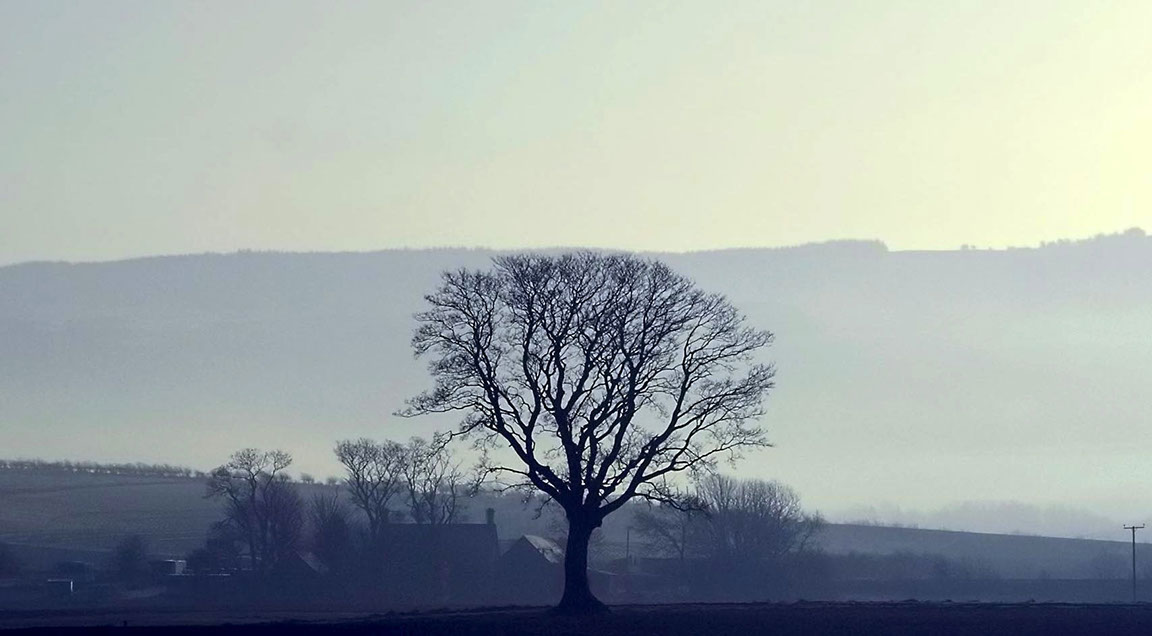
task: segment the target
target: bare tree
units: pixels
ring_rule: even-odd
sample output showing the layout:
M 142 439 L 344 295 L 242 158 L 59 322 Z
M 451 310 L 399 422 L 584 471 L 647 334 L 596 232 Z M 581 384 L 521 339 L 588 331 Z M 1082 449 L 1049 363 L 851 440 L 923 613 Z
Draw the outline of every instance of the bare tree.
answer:
M 342 572 L 350 565 L 352 542 L 351 527 L 348 509 L 337 492 L 315 494 L 312 498 L 309 511 L 312 531 L 310 543 L 311 549 L 320 559 L 334 571 Z
M 0 541 L 0 577 L 6 577 L 13 576 L 20 573 L 22 566 L 20 561 L 13 552 L 10 546 L 6 543 Z
M 346 471 L 345 481 L 354 505 L 364 513 L 367 519 L 370 537 L 374 540 L 379 538 L 382 525 L 388 523 L 390 513 L 388 507 L 391 501 L 403 488 L 405 450 L 402 445 L 391 441 L 379 442 L 366 438 L 338 441 L 334 452 Z
M 265 572 L 279 560 L 295 549 L 299 541 L 304 521 L 301 501 L 293 484 L 283 479 L 284 471 L 293 462 L 290 454 L 280 450 L 266 451 L 248 448 L 235 452 L 228 462 L 214 470 L 208 480 L 206 497 L 223 499 L 225 503 L 225 524 L 232 527 L 242 538 L 256 572 Z
M 708 551 L 713 558 L 724 563 L 744 563 L 768 561 L 790 553 L 804 550 L 811 539 L 822 526 L 824 521 L 818 516 L 803 511 L 798 494 L 791 487 L 776 481 L 754 480 L 739 480 L 719 474 L 710 474 L 700 479 L 697 494 L 707 516 Z
M 538 489 L 562 506 L 568 522 L 562 611 L 587 611 L 603 607 L 588 588 L 588 540 L 606 516 L 636 497 L 659 501 L 671 498 L 676 476 L 767 442 L 756 420 L 762 413 L 762 400 L 773 384 L 774 369 L 753 359 L 772 339 L 771 333 L 746 326 L 741 315 L 723 296 L 705 293 L 661 263 L 631 256 L 581 252 L 559 256 L 521 255 L 498 257 L 493 270 L 445 272 L 440 287 L 426 298 L 431 308 L 417 315 L 420 325 L 412 341 L 416 355 L 429 357 L 435 388 L 410 400 L 406 415 L 460 411 L 466 414 L 457 434 L 475 436 L 487 449 L 501 449 L 509 461 L 488 457 L 488 470 L 518 485 Z
M 682 504 L 672 504 L 663 502 L 653 503 L 646 508 L 639 509 L 634 513 L 632 523 L 639 536 L 643 538 L 656 553 L 677 558 L 680 563 L 682 572 L 688 558 L 702 554 L 708 543 L 708 521 L 704 505 L 696 497 L 686 497 Z
M 139 581 L 148 574 L 148 547 L 146 539 L 137 533 L 125 537 L 118 542 L 115 548 L 113 556 L 113 569 L 118 579 L 125 582 L 134 583 Z
M 551 500 L 547 500 L 536 511 L 533 517 L 545 522 L 546 532 L 546 537 L 554 542 L 559 546 L 567 546 L 569 525 L 565 512 Z M 591 533 L 588 544 L 588 553 L 590 561 L 603 554 L 607 545 L 602 527 L 598 527 Z
M 432 442 L 417 437 L 412 439 L 406 448 L 402 469 L 410 516 L 417 524 L 445 524 L 457 522 L 463 513 L 460 503 L 462 497 L 468 494 L 469 488 L 459 464 L 455 462 L 442 440 L 434 438 Z

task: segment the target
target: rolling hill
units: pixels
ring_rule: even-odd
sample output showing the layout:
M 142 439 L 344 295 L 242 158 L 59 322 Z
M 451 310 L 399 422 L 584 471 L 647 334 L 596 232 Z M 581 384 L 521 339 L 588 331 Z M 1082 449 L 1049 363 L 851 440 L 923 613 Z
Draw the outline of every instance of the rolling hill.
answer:
M 741 474 L 782 479 L 799 489 L 808 504 L 830 513 L 866 502 L 925 508 L 959 501 L 1008 500 L 1079 506 L 1113 518 L 1138 519 L 1150 512 L 1145 448 L 1152 447 L 1152 429 L 1146 425 L 1146 387 L 1152 375 L 1152 238 L 1133 232 L 1029 249 L 893 252 L 877 242 L 843 242 L 787 248 L 656 255 L 709 289 L 726 293 L 754 324 L 772 329 L 778 338 L 769 355 L 780 371 L 765 422 L 776 448 L 753 454 L 738 467 Z M 103 263 L 31 263 L 0 268 L 0 451 L 9 456 L 155 461 L 213 467 L 239 446 L 282 447 L 297 456 L 296 469 L 322 476 L 338 472 L 330 449 L 336 439 L 364 435 L 401 439 L 452 425 L 452 419 L 400 420 L 390 415 L 429 383 L 423 362 L 412 359 L 409 341 L 423 297 L 446 268 L 485 266 L 492 251 L 444 249 L 355 253 L 240 253 L 160 257 Z M 1030 529 L 1048 534 L 1117 536 L 1113 528 L 1068 526 Z M 1005 518 L 1001 531 L 1023 530 Z
M 179 559 L 203 543 L 209 526 L 219 518 L 219 503 L 205 499 L 202 479 L 97 474 L 55 470 L 0 470 L 0 541 L 9 543 L 28 567 L 46 569 L 62 559 L 105 563 L 117 542 L 132 533 L 145 537 L 153 555 Z M 899 555 L 929 555 L 976 567 L 1004 578 L 1118 578 L 1125 575 L 1131 546 L 1125 542 L 977 533 L 848 524 L 829 524 L 816 539 L 820 549 L 830 554 Z M 494 507 L 499 536 L 505 543 L 527 533 L 554 536 L 556 529 L 548 515 L 540 517 L 517 496 L 498 497 L 486 495 L 466 503 L 468 519 L 476 523 L 484 518 L 483 508 Z M 644 554 L 643 542 L 636 536 L 626 537 L 631 512 L 627 507 L 606 521 L 603 537 L 596 548 L 604 559 L 623 557 L 625 540 L 632 542 L 632 554 Z M 1141 563 L 1152 563 L 1152 544 L 1138 544 Z M 305 499 L 327 486 L 298 484 Z

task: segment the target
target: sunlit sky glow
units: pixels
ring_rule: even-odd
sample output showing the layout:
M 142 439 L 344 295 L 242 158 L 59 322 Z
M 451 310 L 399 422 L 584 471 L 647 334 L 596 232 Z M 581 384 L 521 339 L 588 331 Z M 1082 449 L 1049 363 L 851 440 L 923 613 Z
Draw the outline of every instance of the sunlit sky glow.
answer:
M 252 249 L 350 250 L 447 245 L 510 247 L 572 245 L 674 250 L 789 244 L 846 237 L 882 239 L 895 249 L 950 249 L 966 243 L 997 248 L 1152 224 L 1152 3 L 1065 0 L 965 2 L 529 2 L 54 2 L 1 0 L 0 16 L 0 264 L 35 259 L 106 259 L 145 254 Z

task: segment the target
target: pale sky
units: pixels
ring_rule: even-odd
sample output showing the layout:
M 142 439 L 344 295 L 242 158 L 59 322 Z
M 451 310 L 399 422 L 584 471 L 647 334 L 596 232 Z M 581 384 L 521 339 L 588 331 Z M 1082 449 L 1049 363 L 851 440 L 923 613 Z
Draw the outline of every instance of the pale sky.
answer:
M 253 249 L 350 250 L 447 245 L 510 247 L 581 245 L 657 250 L 783 245 L 837 238 L 880 238 L 896 249 L 950 249 L 965 243 L 997 248 L 1152 224 L 1152 3 L 1093 1 L 645 2 L 216 2 L 0 0 L 0 264 L 35 259 L 97 260 L 147 254 Z

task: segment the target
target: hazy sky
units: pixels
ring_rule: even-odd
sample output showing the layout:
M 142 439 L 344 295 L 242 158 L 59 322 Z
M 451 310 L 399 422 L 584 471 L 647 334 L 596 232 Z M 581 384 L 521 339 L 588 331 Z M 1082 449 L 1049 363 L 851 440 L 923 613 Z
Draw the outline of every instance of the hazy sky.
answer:
M 1146 1 L 926 2 L 471 2 L 73 2 L 0 0 L 0 263 L 46 258 L 87 259 L 239 248 L 345 250 L 453 244 L 498 246 L 587 245 L 666 250 L 786 244 L 843 237 L 881 238 L 894 248 L 953 248 L 963 243 L 1002 247 L 1152 224 L 1152 4 Z

